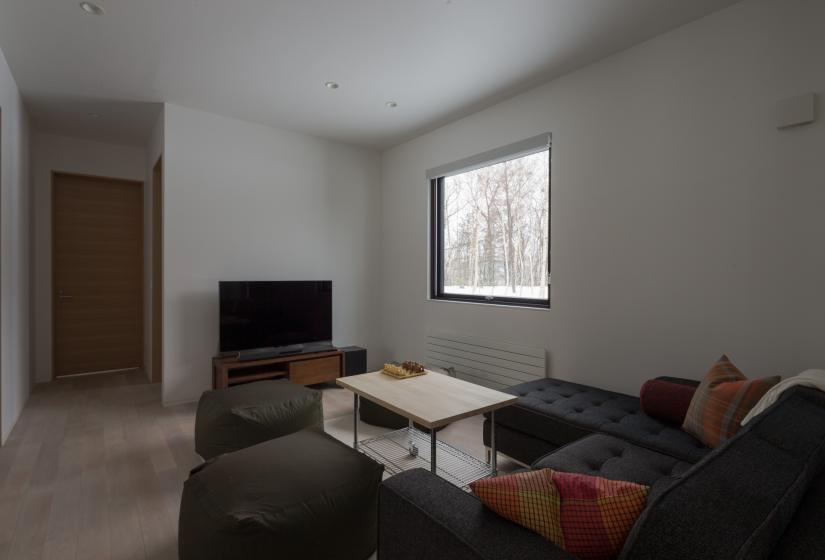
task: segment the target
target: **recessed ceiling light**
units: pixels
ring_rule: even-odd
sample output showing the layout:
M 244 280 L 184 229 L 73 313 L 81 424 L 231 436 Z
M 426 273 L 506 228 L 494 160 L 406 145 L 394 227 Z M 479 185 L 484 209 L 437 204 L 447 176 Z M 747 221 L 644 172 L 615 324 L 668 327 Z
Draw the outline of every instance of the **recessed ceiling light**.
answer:
M 324 84 L 327 89 L 329 89 L 333 90 L 339 88 L 339 84 L 336 82 L 332 81 L 328 81 Z
M 105 13 L 104 9 L 100 6 L 91 2 L 85 1 L 79 3 L 79 5 L 83 11 L 87 13 L 87 14 L 99 16 Z
M 385 104 L 386 107 L 390 108 L 394 108 L 398 107 L 398 103 L 394 101 L 387 101 Z
M 102 116 L 98 113 L 94 112 L 90 112 L 86 114 L 89 118 L 96 119 L 100 118 Z

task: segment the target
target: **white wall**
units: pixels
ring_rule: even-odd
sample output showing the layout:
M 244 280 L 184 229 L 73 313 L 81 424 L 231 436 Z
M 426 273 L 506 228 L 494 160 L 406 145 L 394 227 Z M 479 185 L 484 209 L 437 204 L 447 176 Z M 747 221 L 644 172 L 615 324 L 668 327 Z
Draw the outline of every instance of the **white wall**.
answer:
M 15 82 L 4 57 L 0 51 L 0 109 L 2 113 L 2 130 L 0 134 L 0 163 L 2 170 L 0 177 L 0 438 L 0 444 L 5 443 L 24 406 L 31 389 L 30 366 L 30 324 L 29 313 L 31 301 L 29 287 L 30 271 L 29 250 L 30 236 L 28 135 L 29 131 L 28 117 Z
M 34 367 L 37 382 L 46 382 L 52 380 L 52 314 L 51 217 L 51 172 L 66 172 L 142 181 L 146 181 L 146 154 L 144 149 L 130 146 L 123 146 L 33 132 L 31 149 L 32 161 L 32 185 L 34 201 L 34 349 Z
M 747 375 L 792 374 L 809 367 L 825 367 L 825 218 L 825 124 L 821 112 L 817 124 L 786 131 L 775 130 L 772 111 L 778 99 L 813 91 L 825 96 L 825 2 L 798 0 L 751 0 L 731 7 L 385 152 L 382 161 L 382 261 L 383 307 L 381 328 L 388 359 L 424 356 L 424 335 L 430 330 L 452 331 L 545 347 L 549 351 L 551 375 L 636 394 L 643 380 L 661 374 L 701 377 L 716 357 L 726 351 Z M 553 134 L 552 203 L 552 311 L 539 311 L 426 301 L 428 186 L 423 175 L 426 169 L 548 131 Z
M 149 379 L 152 380 L 152 358 L 153 348 L 152 327 L 153 323 L 152 294 L 155 287 L 152 282 L 153 276 L 153 247 L 152 243 L 153 229 L 153 174 L 154 166 L 163 153 L 164 139 L 164 112 L 162 109 L 153 127 L 146 151 L 146 176 L 144 192 L 144 319 L 144 368 Z
M 211 388 L 211 358 L 218 350 L 218 281 L 223 280 L 274 280 L 329 279 L 333 281 L 333 331 L 335 343 L 365 345 L 374 364 L 378 350 L 379 286 L 379 202 L 380 158 L 378 153 L 304 135 L 222 117 L 169 104 L 165 108 L 164 155 L 164 360 L 163 401 L 167 404 L 198 399 L 202 391 Z

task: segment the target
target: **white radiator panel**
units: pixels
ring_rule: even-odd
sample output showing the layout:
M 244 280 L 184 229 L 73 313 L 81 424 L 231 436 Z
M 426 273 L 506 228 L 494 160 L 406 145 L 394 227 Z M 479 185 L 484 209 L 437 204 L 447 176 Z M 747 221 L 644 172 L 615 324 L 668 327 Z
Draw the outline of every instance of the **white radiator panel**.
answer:
M 501 389 L 529 381 L 546 377 L 546 351 L 542 348 L 536 348 L 451 333 L 435 333 L 427 336 L 426 345 L 426 366 L 452 372 L 460 379 L 495 389 Z

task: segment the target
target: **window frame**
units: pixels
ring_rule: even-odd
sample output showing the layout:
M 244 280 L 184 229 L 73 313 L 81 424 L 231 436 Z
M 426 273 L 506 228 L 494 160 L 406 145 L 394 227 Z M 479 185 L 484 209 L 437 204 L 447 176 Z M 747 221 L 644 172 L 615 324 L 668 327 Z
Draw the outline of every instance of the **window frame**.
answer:
M 548 183 L 547 196 L 548 218 L 547 261 L 547 298 L 543 299 L 463 294 L 444 293 L 444 244 L 443 240 L 444 222 L 444 181 L 446 177 L 470 171 L 471 169 L 445 174 L 430 178 L 430 246 L 429 250 L 430 278 L 429 300 L 446 301 L 528 308 L 551 309 L 551 235 L 552 163 L 552 145 L 546 147 L 532 152 L 533 154 L 546 151 L 548 160 Z M 527 156 L 532 153 L 514 153 L 511 157 L 490 161 L 473 167 L 477 169 Z

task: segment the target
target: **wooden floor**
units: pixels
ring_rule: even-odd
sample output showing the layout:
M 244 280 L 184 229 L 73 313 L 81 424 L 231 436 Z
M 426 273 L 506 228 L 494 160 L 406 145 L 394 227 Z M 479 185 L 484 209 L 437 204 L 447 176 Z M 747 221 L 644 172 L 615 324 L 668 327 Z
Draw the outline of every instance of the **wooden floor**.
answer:
M 6 445 L 0 451 L 0 559 L 121 560 L 177 558 L 177 521 L 182 484 L 191 468 L 201 462 L 194 450 L 193 436 L 195 404 L 163 408 L 160 402 L 160 384 L 149 384 L 141 371 L 63 379 L 36 387 Z M 352 397 L 347 391 L 331 386 L 324 388 L 325 431 L 350 444 L 352 435 Z M 439 436 L 478 456 L 483 456 L 480 418 L 470 418 L 448 427 Z M 363 439 L 385 430 L 359 423 L 359 434 Z M 500 460 L 500 468 L 505 472 L 515 465 Z
M 36 387 L 6 445 L 0 451 L 0 558 L 16 559 L 177 559 L 176 532 L 180 490 L 189 470 L 200 461 L 193 448 L 194 405 L 165 408 L 160 405 L 160 386 L 148 384 L 143 371 L 63 379 Z

